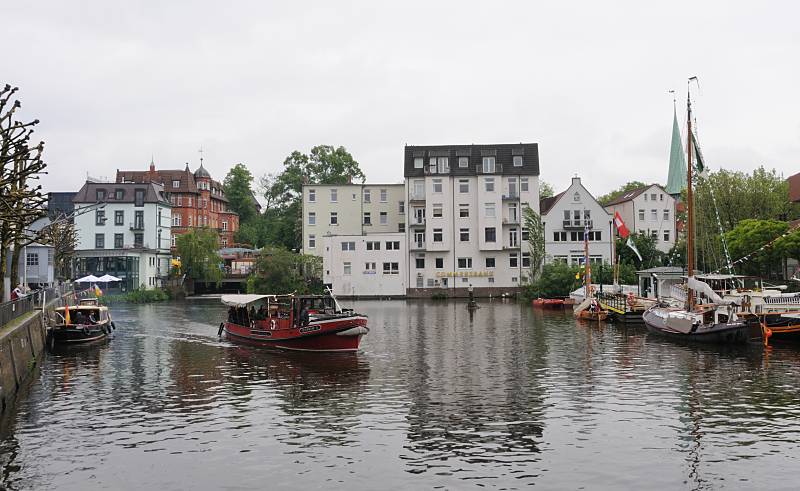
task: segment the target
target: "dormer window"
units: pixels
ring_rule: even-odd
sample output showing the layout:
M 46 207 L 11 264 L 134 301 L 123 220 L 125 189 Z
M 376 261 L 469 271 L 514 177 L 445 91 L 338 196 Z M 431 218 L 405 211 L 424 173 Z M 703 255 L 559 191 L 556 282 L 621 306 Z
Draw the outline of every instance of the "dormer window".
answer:
M 175 188 L 179 188 L 180 186 L 180 180 L 173 180 L 172 183 L 172 187 Z
M 106 191 L 103 189 L 97 189 L 96 192 L 96 201 L 101 202 L 105 200 L 106 196 Z

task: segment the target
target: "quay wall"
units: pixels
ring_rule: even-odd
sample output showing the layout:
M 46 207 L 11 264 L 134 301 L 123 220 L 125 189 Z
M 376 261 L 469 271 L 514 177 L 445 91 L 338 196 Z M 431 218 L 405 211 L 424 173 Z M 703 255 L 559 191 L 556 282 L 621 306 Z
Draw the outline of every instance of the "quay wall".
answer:
M 408 288 L 406 298 L 430 298 L 434 297 L 457 298 L 469 298 L 469 292 L 468 287 L 457 287 L 455 288 Z M 521 293 L 520 287 L 473 287 L 473 288 L 473 295 L 477 298 L 494 298 L 504 296 L 509 297 L 513 297 Z
M 46 341 L 46 330 L 41 310 L 35 310 L 0 330 L 0 412 L 4 412 L 12 406 L 17 393 L 33 374 L 44 352 Z

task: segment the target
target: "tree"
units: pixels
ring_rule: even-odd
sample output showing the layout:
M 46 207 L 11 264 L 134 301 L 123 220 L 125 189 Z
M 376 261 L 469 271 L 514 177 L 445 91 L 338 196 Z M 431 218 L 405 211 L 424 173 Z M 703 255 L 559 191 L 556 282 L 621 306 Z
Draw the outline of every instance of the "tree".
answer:
M 663 265 L 665 263 L 664 254 L 656 248 L 657 242 L 655 238 L 641 231 L 629 236 L 638 250 L 642 257 L 641 262 L 630 247 L 626 245 L 627 239 L 616 238 L 615 246 L 620 264 L 629 264 L 639 269 L 646 269 Z
M 733 261 L 751 254 L 749 259 L 737 264 L 736 268 L 740 271 L 752 275 L 769 277 L 772 273 L 781 271 L 781 261 L 784 257 L 784 253 L 790 246 L 790 241 L 784 241 L 783 245 L 777 239 L 788 230 L 788 224 L 782 221 L 772 220 L 747 219 L 741 221 L 731 230 L 725 234 Z
M 552 197 L 554 196 L 554 190 L 552 186 L 548 183 L 544 181 L 540 181 L 539 188 L 539 198 L 542 199 Z
M 77 241 L 77 234 L 74 223 L 65 216 L 61 215 L 54 220 L 50 225 L 45 228 L 45 242 L 53 246 L 54 252 L 53 256 L 54 268 L 54 273 L 57 279 L 65 279 L 71 277 L 71 266 L 72 258 Z
M 244 164 L 240 163 L 232 168 L 225 177 L 223 185 L 225 196 L 228 198 L 230 209 L 239 215 L 240 224 L 249 222 L 256 218 L 258 213 L 251 186 L 253 180 L 253 176 Z
M 286 249 L 278 247 L 263 248 L 255 264 L 254 272 L 248 280 L 248 291 L 252 293 L 286 294 L 291 293 L 322 293 L 322 261 L 319 257 L 294 253 Z
M 222 260 L 218 253 L 219 247 L 219 237 L 215 230 L 204 227 L 191 229 L 187 232 L 176 237 L 176 248 L 181 262 L 181 271 L 194 280 L 220 284 L 222 277 L 221 265 Z
M 599 197 L 597 200 L 600 204 L 604 206 L 626 193 L 633 190 L 648 186 L 646 184 L 639 181 L 630 181 L 619 188 L 610 192 L 607 194 Z
M 528 243 L 530 251 L 530 265 L 529 278 L 532 282 L 537 280 L 540 274 L 545 255 L 544 225 L 539 214 L 532 210 L 531 206 L 525 206 L 523 213 L 524 226 L 527 228 L 529 236 Z

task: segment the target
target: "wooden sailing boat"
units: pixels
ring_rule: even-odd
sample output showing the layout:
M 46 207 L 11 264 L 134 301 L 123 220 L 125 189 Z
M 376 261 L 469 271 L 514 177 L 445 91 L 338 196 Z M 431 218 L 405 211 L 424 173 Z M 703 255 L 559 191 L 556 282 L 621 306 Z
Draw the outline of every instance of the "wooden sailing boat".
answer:
M 588 227 L 588 223 L 584 227 L 584 283 L 585 291 L 584 300 L 575 310 L 576 319 L 601 321 L 606 319 L 608 315 L 608 311 L 601 309 L 600 305 L 593 294 L 591 282 L 591 265 L 589 260 Z
M 696 147 L 693 139 L 690 94 L 687 93 L 687 251 L 687 296 L 685 308 L 676 308 L 657 305 L 645 311 L 642 317 L 649 331 L 671 338 L 694 342 L 735 344 L 761 340 L 762 331 L 759 323 L 740 315 L 732 308 L 727 310 L 717 308 L 725 304 L 724 300 L 712 290 L 710 286 L 694 277 L 694 210 L 692 176 L 693 170 L 692 157 Z M 708 300 L 704 303 L 699 302 L 703 296 Z M 697 79 L 693 76 L 689 82 Z

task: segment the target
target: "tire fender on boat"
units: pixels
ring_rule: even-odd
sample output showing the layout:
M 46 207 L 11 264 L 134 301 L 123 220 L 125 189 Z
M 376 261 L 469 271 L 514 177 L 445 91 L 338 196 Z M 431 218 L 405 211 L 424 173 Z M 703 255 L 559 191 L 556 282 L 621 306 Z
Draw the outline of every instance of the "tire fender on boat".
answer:
M 114 323 L 113 320 L 110 324 L 111 330 L 115 330 L 116 328 Z
M 218 336 L 221 337 L 224 329 L 224 324 L 222 321 L 219 326 L 218 332 Z
M 90 331 L 88 327 L 83 327 L 82 330 L 83 334 L 88 337 L 90 333 Z

